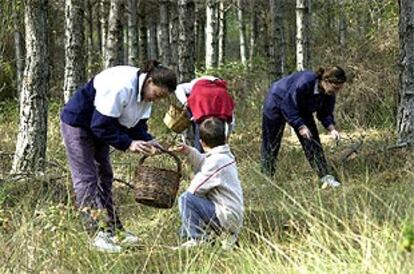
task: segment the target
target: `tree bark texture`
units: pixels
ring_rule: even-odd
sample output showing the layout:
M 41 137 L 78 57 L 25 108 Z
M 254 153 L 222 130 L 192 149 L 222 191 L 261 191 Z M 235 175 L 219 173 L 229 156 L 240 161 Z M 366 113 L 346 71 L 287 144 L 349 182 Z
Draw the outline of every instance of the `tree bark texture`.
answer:
M 195 5 L 193 0 L 178 0 L 179 28 L 178 51 L 178 81 L 179 83 L 191 81 L 195 76 L 195 51 L 194 32 L 195 10 Z
M 139 62 L 140 64 L 144 64 L 147 60 L 149 55 L 148 54 L 148 42 L 147 15 L 147 2 L 145 1 L 140 1 L 138 6 L 139 28 Z
M 218 61 L 218 10 L 219 4 L 217 0 L 208 0 L 206 7 L 206 28 L 205 26 L 206 33 L 205 44 L 206 42 L 205 59 L 205 63 L 206 69 L 217 67 Z
M 21 91 L 24 69 L 24 42 L 23 37 L 21 31 L 22 26 L 23 28 L 22 20 L 20 20 L 22 14 L 21 9 L 21 5 L 19 5 L 17 0 L 13 0 L 12 5 L 13 3 L 13 12 L 14 36 L 15 57 L 16 61 L 16 97 L 18 97 Z
M 105 63 L 105 67 L 109 67 L 122 64 L 123 62 L 123 19 L 125 7 L 125 0 L 111 0 L 109 15 L 108 26 L 108 31 L 107 42 Z
M 244 9 L 243 11 L 244 5 L 243 0 L 237 0 L 237 15 L 239 30 L 240 51 L 240 59 L 242 64 L 245 65 L 247 64 L 247 60 L 246 53 L 247 55 L 246 38 L 245 30 L 244 17 Z
M 298 71 L 310 68 L 311 64 L 310 63 L 310 6 L 310 0 L 296 0 L 296 23 L 297 27 L 296 38 L 296 57 L 297 69 Z
M 64 81 L 64 86 L 63 90 L 64 94 L 64 102 L 66 103 L 79 86 L 85 82 L 85 70 L 84 35 L 83 18 L 84 20 L 84 8 L 85 2 L 82 0 L 65 0 L 65 58 Z
M 25 24 L 26 64 L 20 100 L 20 109 L 19 114 L 20 120 L 15 153 L 12 166 L 12 173 L 17 174 L 30 174 L 44 170 L 47 142 L 47 123 L 48 105 L 47 100 L 49 73 L 48 54 L 48 35 L 47 14 L 48 0 L 27 0 L 25 8 Z
M 269 0 L 270 13 L 271 19 L 271 34 L 270 32 L 271 41 L 269 45 L 269 52 L 270 58 L 269 63 L 270 67 L 269 71 L 274 79 L 280 79 L 284 73 L 285 59 L 284 40 L 283 25 L 283 21 L 282 0 Z
M 138 33 L 137 6 L 137 0 L 128 0 L 128 44 L 129 42 L 128 49 L 128 64 L 137 66 L 138 64 L 139 50 L 138 51 L 139 45 Z
M 397 121 L 398 139 L 398 144 L 414 144 L 414 2 L 411 0 L 399 0 L 400 12 L 399 30 L 400 40 L 400 58 L 401 62 L 400 83 L 399 92 L 400 98 Z
M 162 63 L 168 66 L 172 65 L 171 64 L 171 58 L 170 37 L 170 27 L 169 23 L 170 19 L 169 13 L 170 5 L 170 1 L 168 0 L 160 0 L 160 35 L 159 39 L 160 47 L 160 59 Z

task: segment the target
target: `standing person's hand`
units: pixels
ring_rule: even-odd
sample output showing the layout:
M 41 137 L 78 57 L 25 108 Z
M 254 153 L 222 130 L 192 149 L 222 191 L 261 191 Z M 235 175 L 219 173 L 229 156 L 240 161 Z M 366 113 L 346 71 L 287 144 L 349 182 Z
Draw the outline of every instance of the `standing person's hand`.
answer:
M 137 140 L 133 140 L 129 147 L 129 151 L 136 153 L 141 153 L 147 156 L 149 156 L 155 153 L 156 149 L 153 145 L 145 141 Z
M 340 138 L 340 133 L 335 129 L 334 129 L 330 131 L 330 134 L 332 138 L 333 139 L 338 142 L 339 140 L 340 142 L 341 136 Z
M 147 142 L 147 143 L 151 145 L 155 150 L 154 154 L 155 153 L 161 153 L 161 151 L 165 148 L 156 140 L 154 139 Z
M 299 134 L 303 137 L 307 139 L 311 139 L 312 135 L 310 130 L 309 130 L 307 126 L 303 126 L 299 128 Z
M 172 151 L 183 154 L 187 155 L 191 152 L 191 148 L 187 145 L 183 143 L 171 149 Z

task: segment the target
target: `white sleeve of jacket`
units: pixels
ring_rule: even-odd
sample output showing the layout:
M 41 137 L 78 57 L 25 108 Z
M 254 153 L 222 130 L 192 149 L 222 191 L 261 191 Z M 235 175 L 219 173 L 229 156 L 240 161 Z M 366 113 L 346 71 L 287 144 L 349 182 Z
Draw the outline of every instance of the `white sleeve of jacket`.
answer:
M 188 160 L 192 166 L 194 171 L 197 172 L 199 172 L 204 161 L 206 157 L 205 154 L 200 153 L 198 150 L 192 147 L 190 147 L 190 152 L 188 155 Z
M 194 84 L 192 83 L 183 83 L 176 86 L 175 94 L 178 100 L 184 105 L 187 103 L 187 98 L 191 92 L 192 88 Z

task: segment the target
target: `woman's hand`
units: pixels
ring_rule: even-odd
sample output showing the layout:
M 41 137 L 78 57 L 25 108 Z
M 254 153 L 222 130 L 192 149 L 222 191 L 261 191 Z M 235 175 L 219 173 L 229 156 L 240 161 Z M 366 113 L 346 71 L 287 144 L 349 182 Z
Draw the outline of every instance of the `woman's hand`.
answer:
M 170 149 L 172 151 L 183 154 L 187 155 L 191 152 L 191 148 L 187 145 L 183 143 L 177 146 Z
M 307 126 L 301 126 L 299 129 L 299 133 L 302 137 L 307 139 L 311 139 L 312 137 L 311 131 L 309 130 Z
M 136 153 L 141 153 L 147 156 L 153 155 L 157 151 L 156 147 L 152 144 L 148 142 L 139 140 L 133 140 L 129 147 L 129 151 Z
M 333 139 L 338 142 L 339 140 L 340 142 L 341 136 L 340 138 L 340 133 L 335 129 L 334 129 L 330 131 L 330 134 L 332 138 Z

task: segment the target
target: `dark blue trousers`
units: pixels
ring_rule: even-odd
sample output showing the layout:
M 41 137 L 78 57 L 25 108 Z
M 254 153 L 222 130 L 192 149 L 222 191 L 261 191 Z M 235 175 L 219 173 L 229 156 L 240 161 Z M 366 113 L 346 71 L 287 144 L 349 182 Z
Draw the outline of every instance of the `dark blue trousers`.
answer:
M 262 135 L 261 158 L 261 162 L 262 172 L 269 176 L 273 176 L 275 174 L 277 162 L 277 157 L 280 147 L 286 122 L 284 116 L 280 113 L 275 119 L 270 119 L 265 115 L 263 115 L 262 122 Z M 304 119 L 305 125 L 308 127 L 312 134 L 312 139 L 307 139 L 301 136 L 297 130 L 295 130 L 304 151 L 307 159 L 311 166 L 317 173 L 319 177 L 323 177 L 329 173 L 329 169 L 320 140 L 319 135 L 315 121 L 312 115 L 311 115 Z

